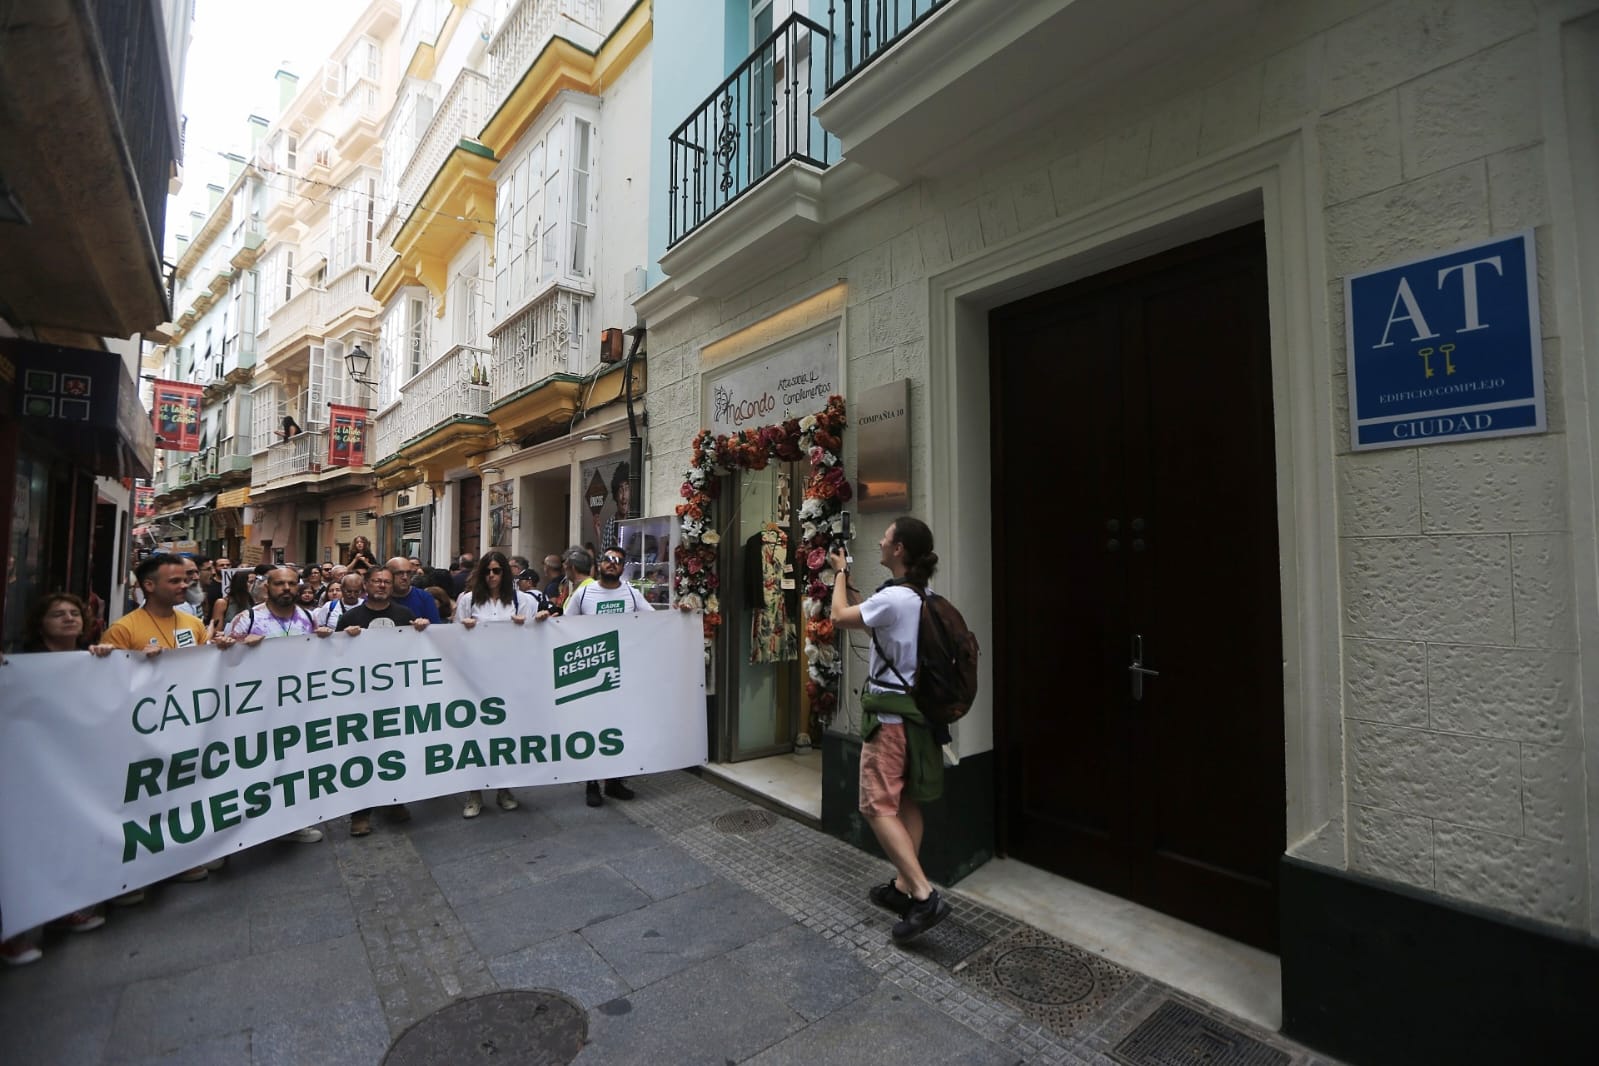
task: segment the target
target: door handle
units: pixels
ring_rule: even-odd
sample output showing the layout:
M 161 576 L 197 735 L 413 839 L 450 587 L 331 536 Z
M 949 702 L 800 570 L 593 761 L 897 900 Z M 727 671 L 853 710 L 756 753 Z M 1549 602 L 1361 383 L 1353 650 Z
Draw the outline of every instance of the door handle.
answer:
M 1143 697 L 1145 677 L 1159 677 L 1159 671 L 1146 667 L 1143 662 L 1143 639 L 1141 634 L 1134 634 L 1132 640 L 1132 661 L 1128 668 L 1130 675 L 1132 700 L 1141 701 Z

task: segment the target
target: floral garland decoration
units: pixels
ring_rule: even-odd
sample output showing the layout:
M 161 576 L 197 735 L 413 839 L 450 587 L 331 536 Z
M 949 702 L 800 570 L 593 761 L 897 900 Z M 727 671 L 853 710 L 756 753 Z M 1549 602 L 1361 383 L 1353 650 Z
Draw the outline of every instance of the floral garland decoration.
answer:
M 838 687 L 843 670 L 830 613 L 832 571 L 827 562 L 827 548 L 841 527 L 840 513 L 853 492 L 842 466 L 842 433 L 846 424 L 844 399 L 834 394 L 821 412 L 767 427 L 717 436 L 704 429 L 693 440 L 689 465 L 680 492 L 685 501 L 675 509 L 681 523 L 681 539 L 676 553 L 674 575 L 678 604 L 688 609 L 702 610 L 707 660 L 717 628 L 721 625 L 717 564 L 719 537 L 711 517 L 719 489 L 717 469 L 759 471 L 771 461 L 810 461 L 811 471 L 805 485 L 800 517 L 802 524 L 801 540 L 795 553 L 801 569 L 805 623 L 804 653 L 808 664 L 807 692 L 814 715 L 825 724 L 838 709 Z

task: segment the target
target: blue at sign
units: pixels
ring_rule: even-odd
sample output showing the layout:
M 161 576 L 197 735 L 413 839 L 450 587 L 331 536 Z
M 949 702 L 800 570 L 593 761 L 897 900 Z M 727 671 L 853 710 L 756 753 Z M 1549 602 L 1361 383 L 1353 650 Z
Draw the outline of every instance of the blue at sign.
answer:
M 1528 232 L 1346 279 L 1352 447 L 1361 450 L 1543 432 L 1546 428 L 1533 234 Z

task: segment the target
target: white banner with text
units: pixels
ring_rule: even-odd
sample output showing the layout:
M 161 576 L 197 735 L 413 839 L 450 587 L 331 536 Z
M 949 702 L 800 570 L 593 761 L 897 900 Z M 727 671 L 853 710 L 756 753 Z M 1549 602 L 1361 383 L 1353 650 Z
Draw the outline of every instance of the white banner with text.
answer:
M 701 620 L 683 611 L 555 618 L 543 623 L 451 626 L 270 639 L 252 648 L 179 650 L 158 655 L 63 653 L 12 656 L 0 670 L 0 910 L 4 936 L 301 828 L 358 810 L 470 790 L 592 780 L 683 768 L 705 761 L 705 700 Z

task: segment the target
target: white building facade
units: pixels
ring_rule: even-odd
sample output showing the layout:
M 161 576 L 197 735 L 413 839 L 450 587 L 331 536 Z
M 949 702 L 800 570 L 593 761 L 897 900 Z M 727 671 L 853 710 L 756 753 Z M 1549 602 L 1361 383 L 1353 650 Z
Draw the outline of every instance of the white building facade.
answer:
M 955 730 L 962 761 L 928 830 L 935 876 L 953 880 L 1001 852 L 1281 953 L 1286 1031 L 1341 1056 L 1377 1062 L 1381 1035 L 1403 1030 L 1416 988 L 1467 985 L 1496 966 L 1554 957 L 1599 930 L 1599 751 L 1591 737 L 1595 656 L 1594 450 L 1587 379 L 1598 337 L 1599 217 L 1586 187 L 1599 149 L 1593 117 L 1599 18 L 1592 3 L 1207 3 L 1158 13 L 1139 5 L 969 0 L 692 6 L 657 12 L 649 292 L 635 304 L 650 333 L 651 511 L 672 509 L 696 433 L 713 423 L 717 386 L 784 376 L 825 346 L 851 412 L 844 468 L 864 480 L 855 405 L 877 388 L 906 383 L 910 512 L 929 521 L 941 563 L 936 586 L 958 604 L 984 646 L 982 701 Z M 1547 426 L 1534 434 L 1357 451 L 1352 442 L 1345 284 L 1365 273 L 1530 233 Z M 743 758 L 738 733 L 777 707 L 790 745 L 802 728 L 800 667 L 756 690 L 729 664 L 719 675 L 720 760 Z M 854 706 L 848 701 L 823 737 L 822 824 L 853 837 Z M 728 597 L 717 656 L 736 665 L 752 616 Z M 896 512 L 858 515 L 857 568 Z M 768 473 L 731 475 L 722 496 L 766 500 Z M 1525 1007 L 1473 997 L 1465 1015 L 1500 1020 Z M 741 537 L 722 530 L 723 573 L 742 573 Z M 864 646 L 845 647 L 845 693 L 863 681 Z M 1559 1027 L 1527 1046 L 1558 1047 Z

